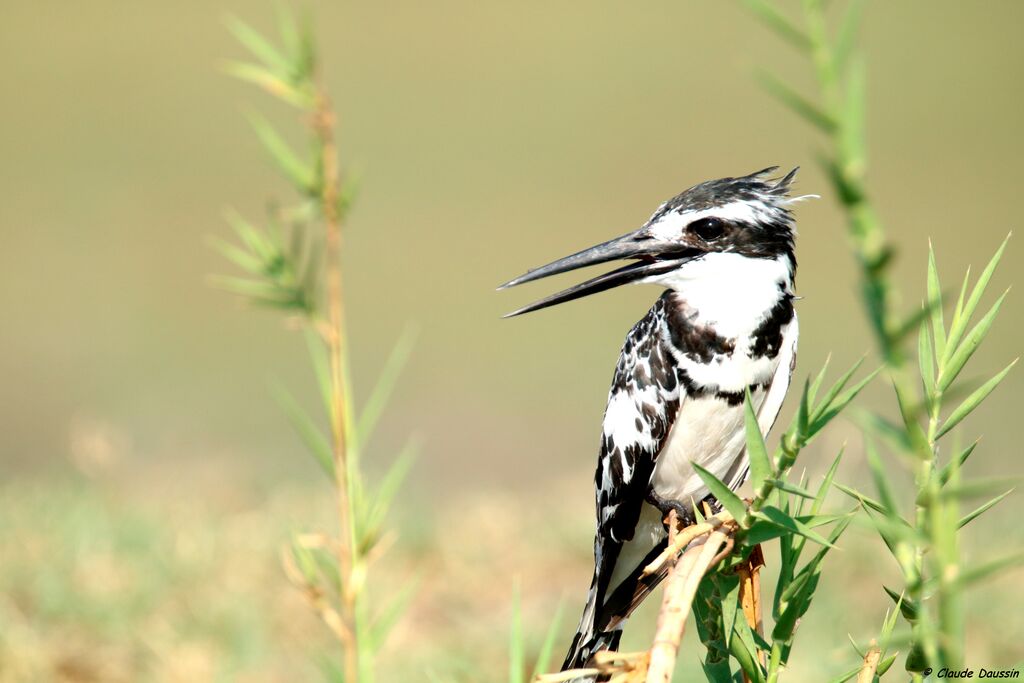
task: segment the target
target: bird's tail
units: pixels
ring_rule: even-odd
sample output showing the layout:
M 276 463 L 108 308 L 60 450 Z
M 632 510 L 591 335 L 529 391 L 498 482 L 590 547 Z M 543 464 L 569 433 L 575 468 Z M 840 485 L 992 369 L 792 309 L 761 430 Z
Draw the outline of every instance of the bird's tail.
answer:
M 598 631 L 596 623 L 597 617 L 599 595 L 598 586 L 598 572 L 595 570 L 595 576 L 588 594 L 588 598 L 575 635 L 562 666 L 561 671 L 586 667 L 592 655 L 599 650 L 614 650 L 618 648 L 624 622 L 616 625 L 614 629 L 607 631 Z M 580 681 L 589 679 L 576 679 Z

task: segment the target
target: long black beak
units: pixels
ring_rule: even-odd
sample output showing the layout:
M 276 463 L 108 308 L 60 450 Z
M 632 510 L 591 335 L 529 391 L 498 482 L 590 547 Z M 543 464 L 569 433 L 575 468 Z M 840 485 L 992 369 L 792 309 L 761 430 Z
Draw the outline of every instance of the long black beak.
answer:
M 700 253 L 681 244 L 668 245 L 641 230 L 603 243 L 530 271 L 500 286 L 500 290 L 576 269 L 622 259 L 641 259 L 636 262 L 588 280 L 505 315 L 505 319 L 580 298 L 626 284 L 637 282 L 645 278 L 669 272 Z

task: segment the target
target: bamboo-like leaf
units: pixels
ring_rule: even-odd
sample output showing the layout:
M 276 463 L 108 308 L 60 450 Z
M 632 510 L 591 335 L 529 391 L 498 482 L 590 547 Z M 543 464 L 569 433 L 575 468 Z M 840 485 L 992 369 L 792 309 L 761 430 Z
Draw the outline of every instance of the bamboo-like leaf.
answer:
M 559 632 L 559 628 L 563 613 L 563 609 L 564 605 L 560 602 L 556 608 L 554 617 L 552 618 L 540 647 L 533 671 L 531 680 L 548 671 L 551 656 Z
M 807 401 L 809 405 L 815 405 L 817 393 L 822 385 L 828 369 L 831 359 L 831 354 L 829 354 L 815 378 L 810 384 L 807 390 Z M 863 362 L 863 357 L 860 361 Z
M 391 396 L 398 379 L 410 356 L 417 334 L 416 326 L 408 325 L 396 341 L 365 404 L 357 422 L 357 432 L 362 443 L 367 443 L 381 415 Z
M 287 74 L 290 66 L 288 60 L 265 38 L 257 31 L 249 25 L 233 15 L 229 15 L 224 19 L 229 30 L 239 42 L 243 44 L 251 53 L 268 67 L 281 74 Z
M 859 176 L 866 165 L 865 123 L 866 95 L 866 70 L 863 58 L 857 57 L 850 64 L 844 96 L 842 119 L 840 123 L 840 144 L 843 148 L 848 172 Z
M 857 411 L 855 421 L 864 429 L 873 433 L 882 439 L 895 449 L 901 451 L 909 451 L 911 447 L 910 439 L 904 429 L 879 414 L 867 411 Z
M 880 661 L 876 668 L 876 676 L 880 678 L 885 675 L 895 662 L 900 652 L 896 652 L 887 656 Z
M 222 67 L 225 73 L 244 82 L 255 85 L 270 95 L 301 109 L 308 109 L 313 103 L 312 96 L 308 89 L 299 88 L 273 72 L 258 65 L 241 62 L 228 62 Z
M 279 385 L 273 385 L 272 388 L 275 398 L 296 431 L 311 454 L 325 472 L 332 480 L 335 474 L 333 452 L 328 439 L 288 391 Z
M 406 581 L 400 589 L 392 592 L 392 596 L 388 602 L 381 610 L 373 621 L 371 639 L 375 650 L 379 650 L 385 645 L 387 638 L 402 615 L 407 609 L 417 591 L 419 584 L 417 578 Z
M 948 361 L 944 361 L 938 376 L 937 383 L 940 390 L 945 391 L 953 382 L 987 335 L 1009 290 L 1008 288 L 996 301 L 986 314 L 968 334 L 952 354 Z
M 331 373 L 327 350 L 322 337 L 313 328 L 305 328 L 304 336 L 314 375 L 318 385 L 324 414 L 329 418 L 334 414 L 333 406 Z
M 752 13 L 756 15 L 764 25 L 773 31 L 781 38 L 801 51 L 809 51 L 811 47 L 810 40 L 802 30 L 772 4 L 764 0 L 744 0 L 744 3 Z
M 889 486 L 888 477 L 879 455 L 872 441 L 865 437 L 865 448 L 868 465 L 882 504 L 884 514 L 891 517 L 900 517 L 895 497 Z
M 751 484 L 755 492 L 759 491 L 763 483 L 773 475 L 773 469 L 759 424 L 752 404 L 752 400 L 748 389 L 745 396 L 744 406 L 746 441 L 746 450 L 748 455 Z
M 240 248 L 218 237 L 215 236 L 210 238 L 209 242 L 211 246 L 219 252 L 227 259 L 242 269 L 254 275 L 258 275 L 262 272 L 263 262 L 251 253 Z
M 743 520 L 747 512 L 746 504 L 723 482 L 705 468 L 694 462 L 692 466 L 709 491 L 736 520 Z
M 934 342 L 934 348 L 936 357 L 942 358 L 945 349 L 946 335 L 943 317 L 941 287 L 933 247 L 929 239 L 927 279 L 928 307 L 931 312 L 931 323 Z
M 932 401 L 935 395 L 935 355 L 932 344 L 931 337 L 927 324 L 922 323 L 919 334 L 918 357 L 920 374 L 925 393 L 926 401 Z
M 821 509 L 833 481 L 836 477 L 836 472 L 839 468 L 840 461 L 843 460 L 843 455 L 846 451 L 846 446 L 844 445 L 837 456 L 821 480 L 821 484 L 818 488 L 818 492 L 814 499 L 814 503 L 811 507 L 811 514 L 816 515 Z
M 816 494 L 801 486 L 793 484 L 781 479 L 773 480 L 773 487 L 786 492 L 808 500 L 816 500 Z
M 942 364 L 946 366 L 952 358 L 953 353 L 960 345 L 960 340 L 966 330 L 967 325 L 973 316 L 1001 259 L 1012 233 L 1003 241 L 979 277 L 973 288 L 970 296 L 964 305 L 960 316 L 956 317 L 949 331 L 946 352 L 942 357 Z
M 765 506 L 754 515 L 757 517 L 763 519 L 787 530 L 793 533 L 806 538 L 827 547 L 832 547 L 832 544 L 825 538 L 798 520 L 788 515 L 781 510 L 772 506 Z
M 966 588 L 983 581 L 1002 571 L 1019 565 L 1024 564 L 1024 551 L 1019 551 L 966 570 L 959 574 L 955 580 L 957 587 Z
M 837 380 L 828 390 L 822 399 L 816 403 L 812 411 L 811 417 L 812 421 L 821 413 L 825 411 L 833 402 L 862 364 L 865 358 L 863 355 L 859 360 Z
M 902 595 L 883 585 L 882 588 L 889 596 L 897 606 L 900 614 L 909 622 L 912 623 L 916 621 L 919 613 L 917 605 L 905 595 Z
M 249 114 L 248 118 L 251 126 L 259 139 L 279 168 L 300 191 L 307 194 L 312 194 L 315 190 L 315 182 L 314 173 L 306 162 L 302 161 L 265 118 L 257 114 Z
M 950 327 L 950 333 L 957 329 L 962 330 L 967 326 L 962 321 L 967 292 L 970 281 L 971 267 L 967 266 L 959 293 L 957 301 L 954 307 Z M 955 340 L 951 335 L 948 340 L 948 344 L 952 343 L 954 346 L 959 343 L 959 336 Z
M 512 619 L 509 638 L 509 670 L 508 679 L 509 683 L 526 683 L 525 676 L 525 648 L 522 624 L 522 620 L 519 584 L 516 580 L 513 593 L 512 606 Z
M 832 679 L 831 683 L 845 683 L 853 678 L 858 675 L 861 670 L 862 665 L 858 664 L 857 666 L 847 671 L 836 678 Z
M 957 457 L 953 459 L 942 468 L 939 478 L 940 483 L 943 487 L 948 483 L 955 469 L 959 469 L 966 462 L 973 452 L 980 441 L 976 440 L 962 451 Z
M 852 0 L 848 5 L 837 34 L 837 38 L 832 53 L 836 73 L 842 73 L 845 65 L 852 52 L 855 43 L 864 4 L 862 0 Z
M 880 502 L 844 484 L 838 483 L 834 485 L 840 490 L 863 505 L 871 508 L 878 512 L 885 514 L 887 511 L 885 506 Z
M 853 386 L 838 395 L 812 419 L 809 429 L 809 435 L 814 435 L 822 429 L 844 409 L 880 371 L 881 367 L 870 373 L 864 378 Z
M 962 528 L 981 515 L 996 505 L 1013 492 L 1013 487 L 1005 492 L 988 501 L 960 519 L 958 524 L 958 528 Z
M 224 217 L 248 249 L 254 253 L 260 260 L 266 262 L 272 258 L 277 250 L 271 241 L 259 230 L 246 220 L 236 211 L 229 208 L 224 211 Z
M 362 531 L 367 535 L 376 534 L 378 529 L 382 524 L 390 508 L 395 496 L 404 482 L 415 461 L 418 448 L 418 442 L 410 440 L 405 446 L 388 469 L 381 481 L 367 509 L 365 527 Z
M 789 108 L 795 113 L 826 134 L 832 134 L 836 128 L 836 124 L 833 118 L 818 106 L 794 90 L 782 81 L 765 71 L 759 71 L 755 76 L 761 86 L 781 103 Z
M 1017 362 L 1017 358 L 1009 365 L 967 397 L 948 417 L 936 434 L 936 439 L 940 438 L 951 430 L 977 407 L 1002 381 Z

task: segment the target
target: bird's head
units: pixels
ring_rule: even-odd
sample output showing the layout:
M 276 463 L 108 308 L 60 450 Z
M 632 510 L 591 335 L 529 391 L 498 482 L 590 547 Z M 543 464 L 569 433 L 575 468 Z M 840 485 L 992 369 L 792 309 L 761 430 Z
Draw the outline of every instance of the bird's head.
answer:
M 689 264 L 702 261 L 710 265 L 716 253 L 727 253 L 754 259 L 788 259 L 793 266 L 794 222 L 788 205 L 805 197 L 789 197 L 789 190 L 798 169 L 794 169 L 780 179 L 769 178 L 778 168 L 772 167 L 741 177 L 711 180 L 689 188 L 660 206 L 640 229 L 537 268 L 502 285 L 499 290 L 576 269 L 617 260 L 629 260 L 633 262 L 538 301 L 506 315 L 511 317 L 579 298 L 626 284 L 640 282 L 664 284 L 685 272 Z

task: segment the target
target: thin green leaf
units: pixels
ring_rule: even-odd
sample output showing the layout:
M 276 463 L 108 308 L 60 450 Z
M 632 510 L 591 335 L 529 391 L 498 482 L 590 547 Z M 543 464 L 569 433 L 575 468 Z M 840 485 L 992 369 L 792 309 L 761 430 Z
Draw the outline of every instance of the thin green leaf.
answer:
M 267 120 L 258 114 L 249 114 L 247 118 L 260 141 L 280 169 L 297 188 L 305 194 L 311 194 L 315 192 L 315 175 L 307 163 L 301 160 Z
M 862 364 L 865 358 L 863 356 L 836 381 L 828 390 L 823 398 L 815 404 L 811 416 L 812 422 L 821 413 L 825 411 L 833 402 Z
M 755 516 L 770 522 L 793 533 L 806 538 L 827 547 L 832 547 L 832 544 L 825 538 L 798 520 L 788 515 L 781 510 L 772 506 L 764 506 Z
M 840 122 L 840 145 L 846 159 L 845 165 L 848 173 L 859 175 L 866 165 L 865 125 L 864 120 L 866 105 L 866 70 L 863 58 L 858 57 L 852 60 L 848 73 L 844 97 L 842 118 Z
M 898 607 L 899 611 L 908 622 L 913 623 L 917 618 L 919 613 L 917 605 L 911 600 L 905 596 L 883 585 L 883 589 Z
M 897 652 L 887 656 L 879 662 L 876 668 L 876 677 L 880 678 L 886 674 L 898 657 L 899 653 Z
M 267 93 L 299 108 L 306 109 L 312 104 L 312 97 L 310 93 L 298 89 L 288 82 L 272 72 L 260 66 L 243 62 L 228 62 L 222 67 L 225 73 L 244 82 L 250 83 L 255 85 Z
M 940 438 L 951 430 L 976 408 L 1002 381 L 1017 362 L 1017 358 L 1005 368 L 987 382 L 977 389 L 954 410 L 945 421 L 936 435 L 936 439 Z
M 773 480 L 773 487 L 786 492 L 808 500 L 815 500 L 816 494 L 809 491 L 805 488 L 788 482 L 784 480 Z
M 888 516 L 896 516 L 900 515 L 894 495 L 890 488 L 886 471 L 876 448 L 871 440 L 866 437 L 865 444 L 866 457 L 872 477 L 879 495 L 880 501 L 884 509 L 883 512 Z
M 934 342 L 935 356 L 942 357 L 945 349 L 946 335 L 943 317 L 941 287 L 933 247 L 929 239 L 927 278 L 928 307 L 931 312 L 931 323 Z
M 842 73 L 845 65 L 853 50 L 855 43 L 864 4 L 862 0 L 852 0 L 848 5 L 839 29 L 832 55 L 836 73 Z
M 810 384 L 806 392 L 808 404 L 813 405 L 815 404 L 816 397 L 826 375 L 831 359 L 831 354 L 829 354 L 815 378 Z M 864 362 L 862 358 L 860 362 Z
M 333 406 L 331 374 L 327 350 L 322 337 L 311 327 L 307 327 L 304 331 L 304 336 L 313 371 L 320 391 L 322 405 L 325 415 L 329 417 L 334 414 Z
M 942 364 L 946 365 L 952 358 L 953 353 L 960 345 L 960 340 L 982 297 L 1002 257 L 1012 233 L 1010 233 L 1003 241 L 979 277 L 966 303 L 963 307 L 961 316 L 955 319 L 950 329 L 945 353 L 942 358 Z
M 747 512 L 747 506 L 729 487 L 712 473 L 696 463 L 691 463 L 694 469 L 709 491 L 736 520 L 743 520 Z
M 1024 564 L 1024 551 L 1017 551 L 1007 556 L 993 560 L 962 572 L 956 577 L 955 582 L 958 587 L 966 588 L 990 578 L 1000 572 L 1019 565 Z
M 932 344 L 931 337 L 927 324 L 922 323 L 920 328 L 918 350 L 919 369 L 925 393 L 925 397 L 926 401 L 932 401 L 935 395 L 935 355 Z
M 858 665 L 837 677 L 832 679 L 831 683 L 845 683 L 851 679 L 858 675 L 863 665 Z
M 1009 290 L 1008 288 L 996 301 L 986 314 L 968 334 L 952 354 L 948 361 L 944 362 L 938 375 L 937 384 L 940 390 L 944 391 L 950 386 L 983 341 L 987 335 Z
M 254 275 L 261 274 L 263 267 L 263 262 L 251 253 L 240 248 L 218 237 L 214 236 L 209 239 L 209 244 L 227 259 L 239 267 Z
M 375 649 L 379 650 L 385 645 L 387 638 L 403 613 L 405 613 L 412 599 L 416 594 L 419 584 L 418 580 L 413 579 L 408 581 L 393 595 L 374 620 L 371 637 Z
M 795 113 L 826 134 L 832 134 L 836 128 L 836 124 L 833 118 L 819 107 L 779 79 L 767 72 L 760 71 L 755 74 L 755 78 L 764 89 L 781 103 L 789 108 Z
M 357 432 L 362 443 L 366 443 L 369 439 L 394 390 L 397 380 L 408 361 L 417 336 L 417 329 L 413 325 L 408 325 L 396 341 L 365 404 L 357 422 Z
M 844 409 L 876 376 L 882 368 L 878 368 L 870 373 L 858 383 L 837 396 L 813 418 L 809 430 L 809 434 L 814 435 L 822 429 Z
M 245 46 L 250 52 L 267 66 L 282 74 L 288 74 L 290 65 L 288 61 L 271 43 L 252 27 L 233 15 L 229 15 L 224 19 L 227 27 L 237 40 Z
M 897 451 L 909 451 L 911 447 L 910 439 L 903 428 L 895 424 L 879 414 L 859 409 L 855 414 L 855 422 L 861 426 L 864 430 L 869 431 L 880 437 Z
M 411 439 L 396 457 L 382 479 L 367 510 L 365 522 L 365 528 L 361 531 L 367 536 L 376 535 L 381 527 L 394 499 L 405 480 L 415 461 L 418 448 L 418 443 Z
M 332 448 L 328 439 L 288 391 L 275 383 L 271 388 L 275 398 L 294 428 L 311 454 L 328 476 L 333 480 L 334 476 L 334 460 Z
M 744 3 L 752 13 L 756 15 L 764 25 L 773 31 L 781 38 L 801 51 L 809 51 L 811 46 L 810 41 L 806 34 L 787 17 L 780 12 L 774 5 L 764 0 L 745 0 Z
M 966 448 L 955 458 L 945 465 L 941 471 L 939 478 L 940 484 L 944 487 L 949 481 L 955 468 L 958 469 L 967 461 L 980 441 L 976 440 Z
M 745 396 L 744 406 L 746 441 L 746 449 L 749 461 L 749 469 L 752 487 L 755 492 L 760 490 L 763 483 L 773 475 L 773 470 L 758 420 L 753 407 L 749 389 Z
M 811 507 L 811 514 L 816 515 L 821 510 L 821 506 L 824 505 L 825 498 L 828 494 L 828 490 L 836 477 L 836 472 L 839 468 L 840 461 L 843 460 L 843 455 L 846 451 L 845 444 L 840 450 L 832 464 L 828 468 L 828 470 L 825 475 L 821 480 L 821 484 L 818 488 L 818 492 L 814 499 L 814 503 Z
M 550 660 L 559 631 L 560 622 L 562 618 L 564 605 L 560 602 L 556 608 L 554 617 L 552 618 L 540 647 L 533 671 L 532 679 L 548 671 Z
M 512 612 L 509 640 L 509 672 L 508 677 L 509 683 L 525 683 L 525 650 L 522 621 L 519 582 L 516 581 L 513 589 Z
M 988 501 L 960 519 L 958 524 L 958 528 L 962 528 L 981 515 L 996 505 L 1013 492 L 1013 487 L 1005 492 Z

